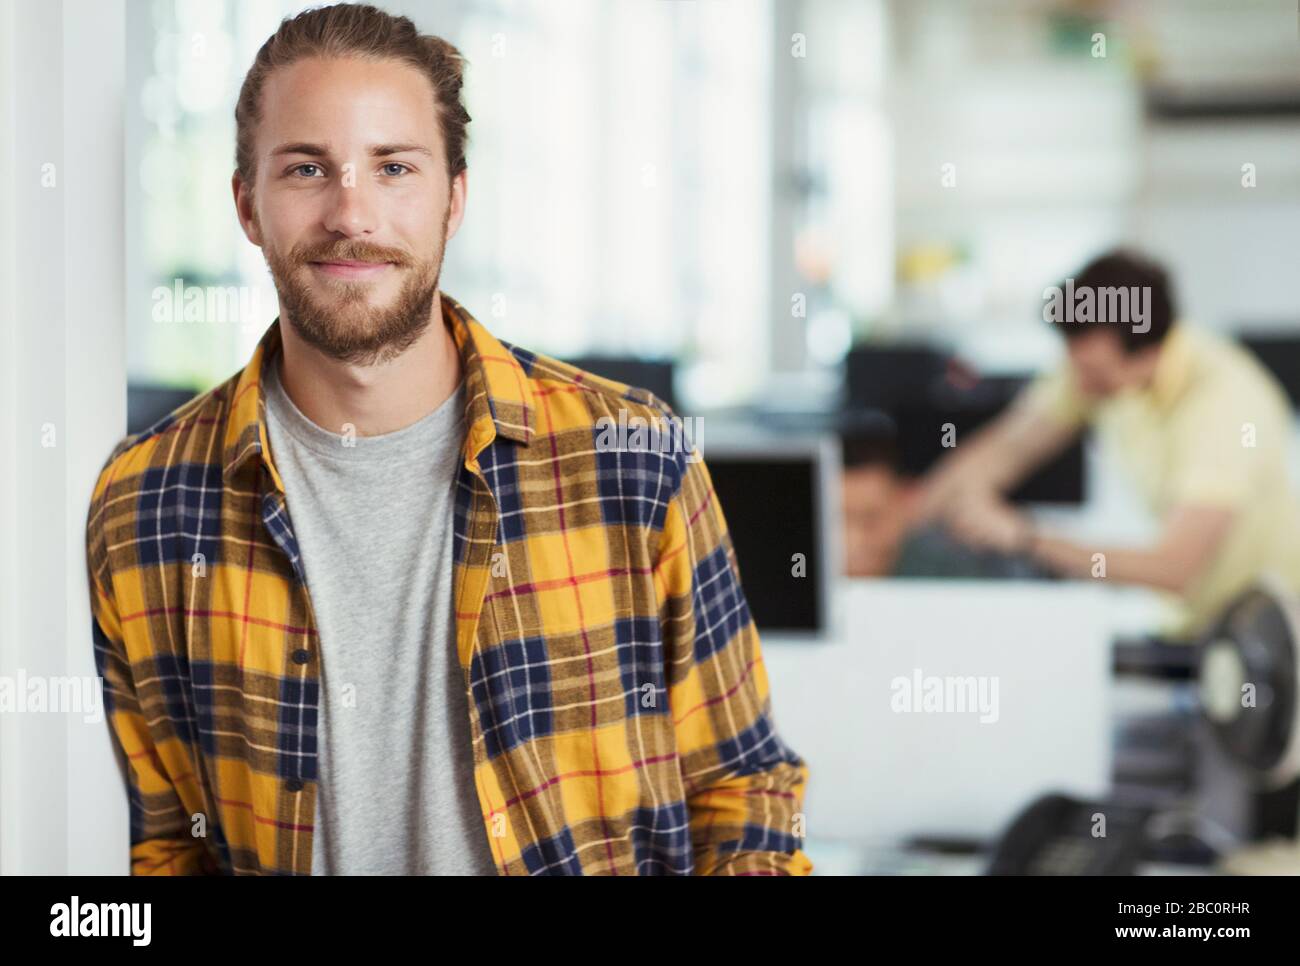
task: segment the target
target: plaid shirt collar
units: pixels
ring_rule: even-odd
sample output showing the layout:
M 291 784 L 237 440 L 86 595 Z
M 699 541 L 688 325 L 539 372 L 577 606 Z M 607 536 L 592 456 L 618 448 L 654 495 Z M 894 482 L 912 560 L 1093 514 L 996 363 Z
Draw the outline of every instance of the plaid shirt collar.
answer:
M 460 354 L 465 383 L 466 435 L 464 454 L 466 467 L 477 469 L 477 456 L 498 436 L 528 446 L 534 435 L 534 403 L 528 377 L 514 355 L 450 295 L 440 293 L 443 320 L 452 334 Z M 238 378 L 223 445 L 223 478 L 228 484 L 235 480 L 244 465 L 259 455 L 279 490 L 283 492 L 283 483 L 269 456 L 265 396 L 261 388 L 263 365 L 281 349 L 280 318 L 275 319 L 265 332 Z

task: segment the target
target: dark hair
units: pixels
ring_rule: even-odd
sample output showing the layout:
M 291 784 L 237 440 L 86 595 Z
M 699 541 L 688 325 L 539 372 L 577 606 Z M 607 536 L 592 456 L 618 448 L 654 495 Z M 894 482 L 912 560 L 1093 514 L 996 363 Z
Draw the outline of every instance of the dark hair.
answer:
M 243 82 L 235 111 L 237 131 L 236 164 L 242 180 L 251 187 L 257 164 L 253 154 L 254 129 L 261 118 L 261 92 L 271 72 L 310 57 L 357 57 L 371 59 L 393 59 L 418 69 L 432 84 L 450 179 L 466 169 L 466 127 L 471 119 L 460 98 L 463 84 L 463 59 L 456 47 L 439 37 L 421 34 L 409 18 L 390 14 L 369 5 L 344 3 L 311 9 L 285 20 L 259 50 Z
M 894 473 L 901 472 L 901 456 L 896 427 L 891 419 L 872 413 L 842 415 L 839 431 L 843 469 L 882 468 Z
M 1055 321 L 1065 338 L 1071 340 L 1109 328 L 1115 331 L 1125 351 L 1131 354 L 1143 348 L 1159 345 L 1174 324 L 1175 306 L 1168 274 L 1163 266 L 1151 258 L 1130 250 L 1116 249 L 1096 257 L 1072 278 L 1075 292 L 1087 290 L 1097 293 L 1104 289 L 1144 290 L 1150 293 L 1148 326 L 1140 331 L 1126 319 L 1102 318 L 1095 311 L 1089 321 Z M 1095 295 L 1097 305 L 1101 306 L 1101 295 Z M 1059 287 L 1064 291 L 1067 287 L 1063 280 Z

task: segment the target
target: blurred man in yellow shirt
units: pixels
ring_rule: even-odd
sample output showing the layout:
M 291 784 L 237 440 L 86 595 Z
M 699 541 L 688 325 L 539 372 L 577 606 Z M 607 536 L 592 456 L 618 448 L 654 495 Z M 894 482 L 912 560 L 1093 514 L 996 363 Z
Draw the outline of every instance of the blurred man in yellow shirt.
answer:
M 1190 636 L 1202 630 L 1235 595 L 1264 574 L 1275 575 L 1294 591 L 1300 591 L 1300 516 L 1288 472 L 1293 430 L 1288 400 L 1276 381 L 1250 354 L 1232 342 L 1178 322 L 1167 277 L 1161 266 L 1136 254 L 1119 251 L 1100 256 L 1062 287 L 1046 290 L 1044 317 L 1065 336 L 1069 361 L 1032 382 L 1002 416 L 956 448 L 924 481 L 923 515 L 944 518 L 953 532 L 975 546 L 1025 554 L 1061 575 L 1145 585 L 1175 594 L 1183 606 L 1175 636 Z M 1159 538 L 1145 547 L 1091 546 L 1044 532 L 1004 501 L 1002 496 L 1089 426 L 1097 428 L 1104 447 L 1118 455 L 1134 488 L 1161 522 Z

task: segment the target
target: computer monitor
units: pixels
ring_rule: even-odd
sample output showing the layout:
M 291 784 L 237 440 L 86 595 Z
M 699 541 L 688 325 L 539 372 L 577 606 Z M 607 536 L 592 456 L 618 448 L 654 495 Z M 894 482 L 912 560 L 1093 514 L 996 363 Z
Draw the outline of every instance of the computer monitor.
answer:
M 760 631 L 815 640 L 831 631 L 834 624 L 832 586 L 842 572 L 839 518 L 839 453 L 832 435 L 711 439 L 702 451 L 732 539 L 749 608 Z
M 903 471 L 909 475 L 921 475 L 952 450 L 945 443 L 954 439 L 958 445 L 1000 414 L 1029 380 L 1023 377 L 984 379 L 971 388 L 938 392 L 929 400 L 900 406 L 894 413 Z M 1016 504 L 1037 503 L 1080 505 L 1086 500 L 1086 464 L 1083 435 L 1081 435 L 1032 473 L 1008 496 Z
M 940 349 L 924 344 L 891 344 L 887 345 L 858 345 L 851 349 L 845 358 L 845 375 L 848 406 L 853 409 L 879 409 L 889 412 L 900 406 L 918 403 L 928 398 L 932 386 L 941 381 L 947 368 L 948 354 Z
M 981 376 L 968 370 L 941 349 L 920 345 L 858 346 L 849 353 L 845 370 L 847 403 L 840 420 L 861 421 L 865 414 L 882 414 L 893 423 L 902 473 L 919 477 L 950 450 L 944 443 L 954 437 L 959 442 L 1004 410 L 1031 378 L 1025 375 Z M 1038 469 L 1009 496 L 1016 503 L 1082 504 L 1086 498 L 1086 463 L 1082 436 Z
M 674 386 L 675 366 L 671 360 L 641 358 L 630 356 L 611 356 L 589 355 L 568 358 L 564 361 L 596 375 L 632 386 L 648 390 L 676 412 L 677 402 Z
M 132 382 L 128 384 L 127 395 L 127 434 L 134 434 L 149 428 L 159 420 L 197 395 L 197 391 L 193 389 Z
M 1271 372 L 1286 392 L 1293 408 L 1300 408 L 1300 336 L 1292 332 L 1268 332 L 1259 331 L 1243 334 L 1239 341 L 1255 355 L 1262 365 Z

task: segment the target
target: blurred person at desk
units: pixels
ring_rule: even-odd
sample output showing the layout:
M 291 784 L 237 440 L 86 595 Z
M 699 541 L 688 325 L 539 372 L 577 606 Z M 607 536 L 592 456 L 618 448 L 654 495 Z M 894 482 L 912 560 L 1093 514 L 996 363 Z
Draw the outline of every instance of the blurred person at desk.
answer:
M 1060 575 L 1142 585 L 1175 595 L 1181 616 L 1169 633 L 1183 639 L 1203 630 L 1234 596 L 1265 573 L 1275 574 L 1292 590 L 1300 589 L 1300 523 L 1288 469 L 1292 432 L 1290 409 L 1283 390 L 1253 356 L 1232 342 L 1187 325 L 1177 317 L 1166 272 L 1158 264 L 1133 252 L 1115 251 L 1097 258 L 1063 286 L 1046 290 L 1044 318 L 1062 330 L 1069 358 L 1064 365 L 1034 380 L 1001 416 L 952 451 L 924 480 L 918 517 L 945 520 L 953 532 L 971 546 L 1024 554 Z M 1148 546 L 1093 546 L 1044 532 L 1005 501 L 1004 495 L 1089 426 L 1097 428 L 1104 447 L 1119 457 L 1128 478 L 1163 528 Z
M 920 520 L 920 488 L 916 481 L 902 474 L 897 443 L 891 431 L 879 428 L 847 431 L 842 438 L 843 477 L 842 482 L 846 575 L 850 577 L 992 578 L 1032 578 L 1050 575 L 1021 555 L 966 545 L 955 539 L 939 524 Z

